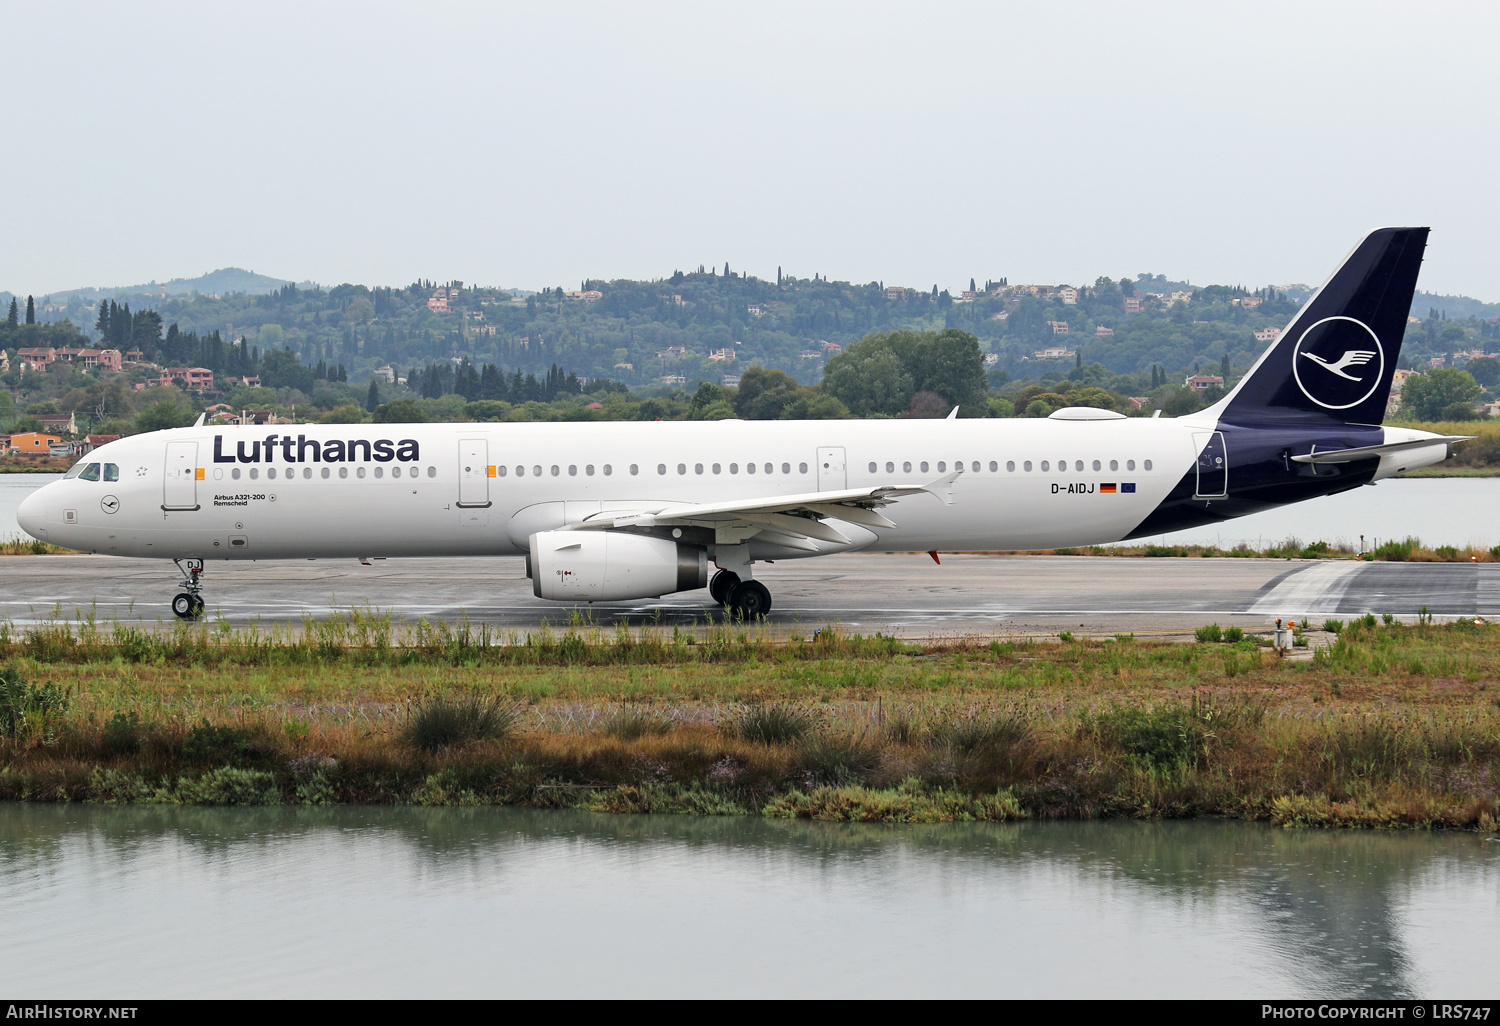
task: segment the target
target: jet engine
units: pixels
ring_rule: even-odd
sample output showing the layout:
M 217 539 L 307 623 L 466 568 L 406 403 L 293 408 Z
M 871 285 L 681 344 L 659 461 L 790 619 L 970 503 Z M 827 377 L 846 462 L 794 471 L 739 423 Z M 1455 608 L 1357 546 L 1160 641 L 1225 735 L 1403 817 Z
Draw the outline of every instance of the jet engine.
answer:
M 707 587 L 708 563 L 706 550 L 664 538 L 613 531 L 553 531 L 531 534 L 528 567 L 536 597 L 567 601 L 599 601 L 636 599 Z

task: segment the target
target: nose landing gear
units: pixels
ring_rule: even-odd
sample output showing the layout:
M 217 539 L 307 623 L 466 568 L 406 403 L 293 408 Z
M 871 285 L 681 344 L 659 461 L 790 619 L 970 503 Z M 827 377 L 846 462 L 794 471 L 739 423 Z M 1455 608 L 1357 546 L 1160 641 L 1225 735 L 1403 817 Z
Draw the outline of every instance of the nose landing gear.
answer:
M 174 615 L 183 620 L 195 620 L 202 617 L 206 604 L 201 595 L 204 563 L 202 559 L 191 558 L 187 559 L 173 559 L 183 577 L 180 583 L 184 590 L 173 598 L 171 605 Z

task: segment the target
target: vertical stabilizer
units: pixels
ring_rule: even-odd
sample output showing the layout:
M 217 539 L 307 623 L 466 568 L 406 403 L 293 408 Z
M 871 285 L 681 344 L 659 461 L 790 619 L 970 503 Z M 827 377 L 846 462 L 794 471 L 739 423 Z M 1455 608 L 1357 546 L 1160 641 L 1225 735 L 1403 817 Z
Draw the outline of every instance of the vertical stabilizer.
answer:
M 1312 297 L 1229 396 L 1200 415 L 1246 425 L 1282 422 L 1381 424 L 1385 410 L 1429 230 L 1425 228 L 1385 228 L 1370 232 Z

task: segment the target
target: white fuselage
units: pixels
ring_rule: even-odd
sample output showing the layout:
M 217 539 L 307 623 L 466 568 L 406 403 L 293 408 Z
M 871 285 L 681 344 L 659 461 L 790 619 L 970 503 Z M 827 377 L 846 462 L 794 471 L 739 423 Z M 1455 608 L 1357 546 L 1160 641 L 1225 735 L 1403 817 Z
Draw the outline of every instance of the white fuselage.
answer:
M 82 551 L 141 557 L 224 559 L 510 555 L 526 553 L 528 536 L 607 512 L 877 486 L 922 485 L 961 469 L 951 488 L 951 504 L 930 493 L 902 496 L 882 511 L 896 526 L 887 530 L 833 521 L 848 543 L 817 542 L 815 551 L 761 546 L 755 558 L 789 558 L 852 550 L 1010 550 L 1112 542 L 1128 536 L 1193 468 L 1212 424 L 1185 418 L 1076 421 L 1046 419 L 754 422 L 632 422 L 537 424 L 322 425 L 193 427 L 129 437 L 98 448 L 81 462 L 102 466 L 99 481 L 75 477 L 46 486 L 21 506 L 20 523 L 34 537 Z

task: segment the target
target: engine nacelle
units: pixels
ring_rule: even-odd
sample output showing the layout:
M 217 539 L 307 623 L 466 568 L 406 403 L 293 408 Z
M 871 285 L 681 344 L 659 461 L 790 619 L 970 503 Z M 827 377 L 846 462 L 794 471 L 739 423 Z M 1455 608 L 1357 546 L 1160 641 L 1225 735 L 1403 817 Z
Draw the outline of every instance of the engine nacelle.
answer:
M 655 597 L 669 593 L 707 587 L 708 563 L 706 550 L 663 538 L 612 531 L 549 531 L 530 535 L 529 571 L 536 597 L 566 601 L 606 601 Z

